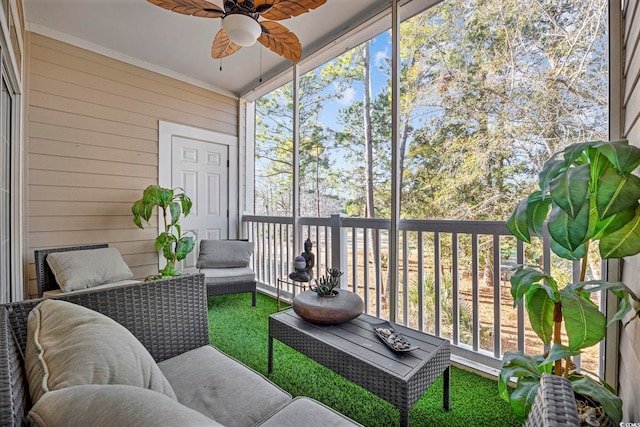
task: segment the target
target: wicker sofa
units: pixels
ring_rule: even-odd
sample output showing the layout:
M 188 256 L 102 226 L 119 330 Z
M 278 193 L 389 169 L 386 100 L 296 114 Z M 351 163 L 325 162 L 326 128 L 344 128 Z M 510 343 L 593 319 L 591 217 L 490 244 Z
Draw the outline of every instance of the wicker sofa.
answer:
M 137 399 L 150 395 L 157 395 L 201 417 L 195 421 L 184 418 L 179 425 L 274 426 L 301 425 L 318 427 L 327 425 L 352 426 L 357 424 L 320 403 L 307 398 L 295 399 L 261 375 L 209 345 L 209 337 L 204 276 L 200 274 L 157 281 L 141 283 L 58 296 L 52 299 L 71 302 L 103 314 L 126 328 L 144 346 L 165 376 L 175 393 L 178 402 L 143 388 L 128 387 L 135 392 L 127 400 L 129 412 Z M 27 343 L 27 320 L 30 312 L 43 301 L 50 305 L 52 300 L 35 299 L 1 306 L 0 321 L 0 426 L 23 426 L 31 409 L 29 386 L 24 362 Z M 88 412 L 81 425 L 175 425 L 175 421 L 158 422 L 158 413 L 153 421 L 123 419 L 118 410 L 100 412 L 103 401 L 95 398 L 89 406 L 73 400 L 69 406 L 54 406 L 54 412 L 58 420 L 65 420 L 49 425 L 66 425 L 71 423 L 70 419 L 78 420 L 77 410 Z M 174 415 L 160 405 L 149 411 Z M 75 385 L 61 389 L 68 392 L 87 385 Z M 136 418 L 147 416 L 143 411 L 136 411 Z M 74 398 L 92 398 L 77 392 Z M 46 392 L 50 396 L 61 391 Z

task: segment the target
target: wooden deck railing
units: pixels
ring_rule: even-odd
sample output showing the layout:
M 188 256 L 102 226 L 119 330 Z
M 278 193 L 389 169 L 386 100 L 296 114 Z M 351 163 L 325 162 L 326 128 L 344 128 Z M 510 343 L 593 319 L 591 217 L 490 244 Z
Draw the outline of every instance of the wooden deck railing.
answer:
M 556 275 L 574 281 L 578 266 L 552 255 L 548 239 L 525 245 L 510 234 L 504 222 L 486 221 L 462 221 L 400 220 L 399 225 L 398 251 L 397 304 L 398 322 L 451 340 L 453 354 L 492 368 L 499 368 L 503 351 L 516 349 L 534 353 L 541 351 L 541 344 L 529 326 L 523 306 L 513 307 L 509 279 L 513 266 L 525 263 L 536 263 Z M 301 244 L 308 236 L 313 243 L 316 256 L 315 277 L 325 274 L 327 267 L 338 268 L 345 273 L 342 277 L 342 287 L 358 293 L 364 301 L 366 313 L 389 319 L 388 295 L 392 281 L 387 272 L 390 220 L 353 218 L 335 214 L 329 218 L 300 218 L 297 236 Z M 243 216 L 243 237 L 255 242 L 254 268 L 258 281 L 267 286 L 275 288 L 278 278 L 286 279 L 291 270 L 294 256 L 293 221 L 291 217 Z M 598 351 L 589 367 L 598 371 Z M 294 296 L 298 288 L 289 286 L 285 291 Z

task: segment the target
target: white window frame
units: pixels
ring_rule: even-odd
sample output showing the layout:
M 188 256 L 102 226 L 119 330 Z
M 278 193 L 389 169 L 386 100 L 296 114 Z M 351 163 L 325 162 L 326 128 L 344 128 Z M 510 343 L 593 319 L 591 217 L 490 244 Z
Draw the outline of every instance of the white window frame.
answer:
M 10 289 L 10 300 L 19 301 L 24 299 L 26 285 L 24 278 L 28 276 L 28 267 L 25 241 L 26 241 L 23 215 L 26 190 L 23 161 L 24 157 L 23 126 L 22 75 L 20 70 L 24 70 L 24 55 L 20 54 L 21 64 L 17 63 L 10 37 L 9 18 L 14 22 L 16 34 L 21 35 L 23 29 L 17 11 L 17 0 L 9 0 L 11 17 L 8 17 L 6 11 L 0 7 L 0 70 L 8 88 L 12 93 L 11 142 L 11 171 L 10 182 L 11 196 L 10 200 L 11 206 L 10 216 L 11 220 L 10 235 L 11 242 L 10 259 L 12 273 L 9 285 Z M 19 49 L 24 53 L 23 41 L 20 35 L 17 40 Z

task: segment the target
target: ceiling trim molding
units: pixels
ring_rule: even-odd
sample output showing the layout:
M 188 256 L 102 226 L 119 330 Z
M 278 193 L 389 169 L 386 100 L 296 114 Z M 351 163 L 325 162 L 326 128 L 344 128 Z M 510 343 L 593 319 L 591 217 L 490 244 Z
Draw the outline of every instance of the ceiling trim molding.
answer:
M 318 48 L 298 62 L 298 69 L 301 75 L 342 54 L 391 28 L 391 8 L 389 4 L 378 10 L 364 22 L 350 27 L 340 34 L 335 35 L 334 39 L 329 41 L 322 47 Z M 251 102 L 293 80 L 293 65 L 267 79 L 261 85 L 241 93 L 240 98 Z M 404 21 L 442 2 L 443 0 L 406 0 L 400 3 L 400 19 Z
M 132 65 L 199 87 L 239 100 L 238 94 L 222 88 L 165 68 L 139 59 L 110 49 L 44 26 L 31 22 L 26 21 L 25 24 L 26 30 L 47 37 L 70 44 L 77 47 Z

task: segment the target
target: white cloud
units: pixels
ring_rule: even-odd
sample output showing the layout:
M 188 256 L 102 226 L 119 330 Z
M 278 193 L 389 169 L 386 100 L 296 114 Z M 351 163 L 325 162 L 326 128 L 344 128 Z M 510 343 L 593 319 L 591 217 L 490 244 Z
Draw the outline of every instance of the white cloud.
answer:
M 388 51 L 388 47 L 384 47 L 386 48 L 382 51 L 377 51 L 375 55 L 375 65 L 379 67 L 381 66 L 385 66 L 386 65 L 385 60 L 389 58 L 390 58 L 390 56 Z
M 338 84 L 335 83 L 333 84 L 335 93 L 337 93 L 339 97 L 335 100 L 340 104 L 344 105 L 348 105 L 352 103 L 354 98 L 355 98 L 356 92 L 352 87 L 341 88 Z
M 356 93 L 355 89 L 348 87 L 342 94 L 342 96 L 340 100 L 340 103 L 347 105 L 352 103 Z

